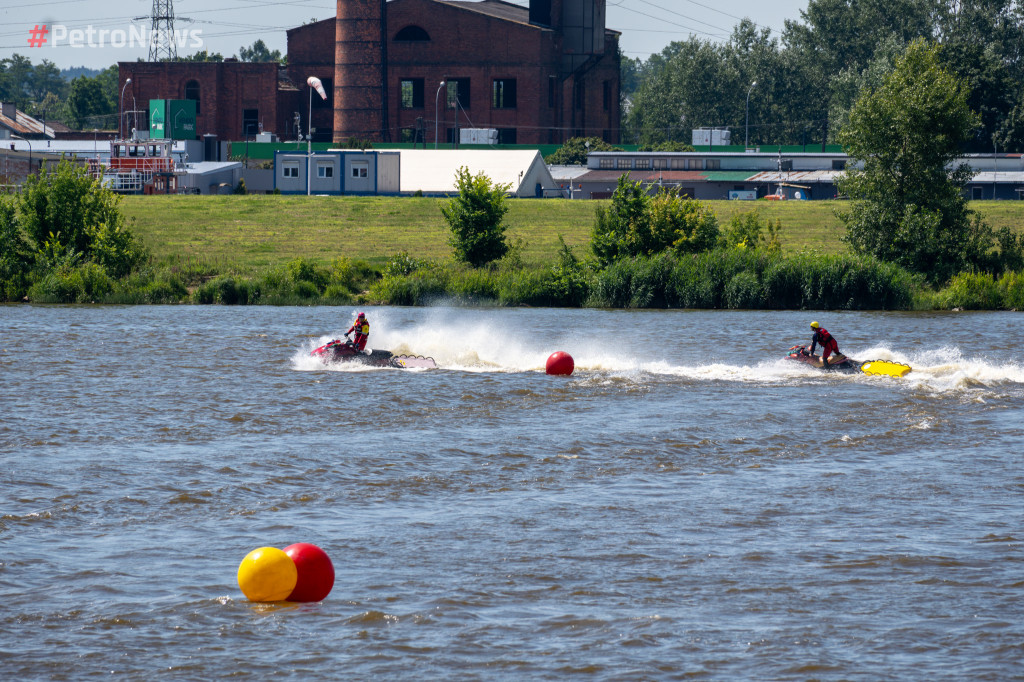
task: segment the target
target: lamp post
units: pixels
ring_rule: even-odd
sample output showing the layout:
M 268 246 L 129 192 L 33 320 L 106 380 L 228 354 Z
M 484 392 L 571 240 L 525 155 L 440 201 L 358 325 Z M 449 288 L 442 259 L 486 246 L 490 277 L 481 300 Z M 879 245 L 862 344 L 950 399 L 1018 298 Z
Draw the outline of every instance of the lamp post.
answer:
M 11 133 L 10 137 L 13 138 L 20 139 L 28 144 L 29 149 L 28 166 L 28 172 L 25 178 L 32 174 L 32 150 L 31 141 L 28 139 Z
M 750 94 L 753 88 L 757 85 L 757 81 L 753 81 L 749 87 L 746 99 L 746 113 L 745 136 L 745 150 L 749 145 L 749 104 Z
M 997 188 L 996 181 L 998 169 L 997 154 L 997 142 L 994 134 L 993 136 L 993 200 L 997 199 L 996 198 L 996 192 Z
M 133 80 L 129 77 L 125 82 L 121 92 L 119 107 L 119 125 L 118 136 L 123 139 L 122 129 L 123 121 L 123 101 L 124 91 L 127 87 Z
M 438 121 L 439 117 L 438 108 L 438 100 L 439 94 L 442 88 L 446 85 L 446 81 L 442 80 L 440 83 L 435 95 L 435 151 L 438 147 Z
M 309 93 L 309 105 L 307 127 L 307 196 L 311 195 L 311 137 L 313 129 L 311 117 L 312 95 L 314 88 L 325 102 L 327 98 L 325 91 L 319 78 L 310 75 L 307 79 L 307 83 L 310 88 Z

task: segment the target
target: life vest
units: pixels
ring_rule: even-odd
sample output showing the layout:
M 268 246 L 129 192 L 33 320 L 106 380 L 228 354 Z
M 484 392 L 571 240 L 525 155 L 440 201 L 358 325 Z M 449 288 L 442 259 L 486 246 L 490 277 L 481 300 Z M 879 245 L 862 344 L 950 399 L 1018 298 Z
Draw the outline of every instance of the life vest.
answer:
M 824 328 L 818 328 L 815 333 L 813 342 L 812 343 L 812 351 L 813 349 L 814 342 L 818 343 L 824 349 L 831 349 L 832 352 L 838 352 L 838 344 L 828 331 Z
M 364 319 L 361 323 L 358 321 L 355 322 L 352 327 L 353 331 L 358 335 L 368 336 L 370 329 L 369 323 Z

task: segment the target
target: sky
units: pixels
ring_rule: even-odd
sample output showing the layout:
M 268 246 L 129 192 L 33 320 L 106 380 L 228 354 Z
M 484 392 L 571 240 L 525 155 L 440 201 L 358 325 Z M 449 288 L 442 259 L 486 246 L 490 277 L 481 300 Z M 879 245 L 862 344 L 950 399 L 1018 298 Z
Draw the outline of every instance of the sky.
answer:
M 124 0 L 116 4 L 106 0 L 0 0 L 0 59 L 19 53 L 37 64 L 47 58 L 60 69 L 72 67 L 105 68 L 119 61 L 134 61 L 148 56 L 144 32 L 150 29 L 154 0 Z M 780 0 L 770 3 L 760 0 L 607 0 L 607 27 L 621 32 L 620 45 L 628 57 L 646 59 L 673 41 L 685 39 L 692 35 L 709 40 L 724 40 L 743 17 L 779 36 L 786 19 L 798 20 L 808 0 Z M 240 48 L 262 39 L 271 50 L 286 51 L 286 29 L 335 16 L 335 0 L 173 0 L 175 26 L 186 46 L 179 54 L 189 54 L 204 49 L 229 57 L 237 54 Z M 515 4 L 527 6 L 529 0 L 511 0 Z

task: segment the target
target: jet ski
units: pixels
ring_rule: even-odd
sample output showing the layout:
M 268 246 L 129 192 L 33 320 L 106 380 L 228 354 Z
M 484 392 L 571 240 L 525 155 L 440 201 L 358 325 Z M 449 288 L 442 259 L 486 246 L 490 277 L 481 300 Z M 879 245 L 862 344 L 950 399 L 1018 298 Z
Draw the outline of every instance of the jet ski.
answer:
M 396 355 L 390 351 L 377 349 L 358 351 L 347 338 L 332 341 L 311 351 L 311 356 L 321 359 L 325 364 L 344 363 L 357 363 L 373 367 L 408 368 L 437 368 L 434 358 L 406 355 Z
M 799 362 L 827 371 L 837 371 L 845 373 L 851 373 L 862 372 L 866 374 L 887 376 L 899 378 L 904 376 L 911 371 L 911 367 L 905 364 L 882 360 L 856 361 L 840 353 L 834 354 L 830 357 L 828 365 L 824 365 L 820 356 L 811 354 L 806 346 L 791 346 L 787 355 L 788 359 Z
M 838 353 L 833 354 L 829 359 L 828 365 L 823 365 L 822 358 L 818 355 L 811 355 L 806 346 L 794 346 L 789 349 L 787 356 L 788 359 L 803 363 L 816 368 L 830 371 L 849 372 L 856 372 L 860 371 L 860 363 L 842 354 Z

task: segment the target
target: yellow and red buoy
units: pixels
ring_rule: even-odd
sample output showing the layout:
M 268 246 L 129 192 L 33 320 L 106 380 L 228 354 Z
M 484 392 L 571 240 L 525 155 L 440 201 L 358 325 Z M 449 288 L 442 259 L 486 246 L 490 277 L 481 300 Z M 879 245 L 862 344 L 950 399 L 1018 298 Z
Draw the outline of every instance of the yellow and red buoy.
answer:
M 325 552 L 317 546 L 306 543 L 296 543 L 282 550 L 274 547 L 260 547 L 248 553 L 239 566 L 237 576 L 239 587 L 248 599 L 255 602 L 292 601 L 301 602 L 322 601 L 330 592 L 333 587 L 335 576 L 332 562 Z

